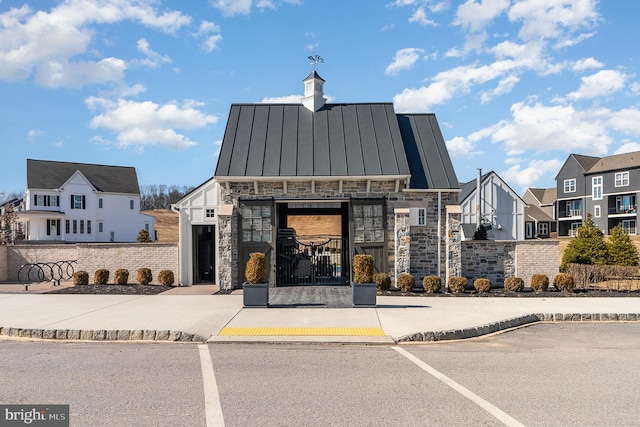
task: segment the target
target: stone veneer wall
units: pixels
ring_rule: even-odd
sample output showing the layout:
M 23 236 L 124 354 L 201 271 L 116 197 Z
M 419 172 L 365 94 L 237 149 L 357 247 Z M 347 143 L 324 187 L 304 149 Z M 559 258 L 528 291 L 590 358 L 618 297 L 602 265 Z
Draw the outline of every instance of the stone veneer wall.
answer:
M 161 270 L 172 270 L 175 276 L 179 277 L 178 264 L 178 245 L 174 243 L 157 243 L 149 244 L 127 243 L 91 243 L 89 244 L 39 244 L 6 246 L 8 275 L 7 280 L 15 281 L 21 265 L 28 263 L 43 262 L 55 262 L 65 260 L 77 260 L 74 271 L 83 270 L 88 272 L 91 280 L 95 271 L 103 268 L 109 270 L 111 280 L 116 269 L 123 268 L 130 271 L 130 282 L 135 282 L 135 272 L 140 268 L 150 268 L 154 277 L 154 282 Z M 2 256 L 0 251 L 0 262 Z
M 8 272 L 7 268 L 8 264 L 7 257 L 7 246 L 5 245 L 0 245 L 0 282 L 9 280 L 8 279 Z
M 253 182 L 231 182 L 221 184 L 221 203 L 233 204 L 237 210 L 239 198 L 252 199 L 262 199 L 270 197 L 292 201 L 297 199 L 306 201 L 323 200 L 340 200 L 374 198 L 387 198 L 387 203 L 387 272 L 393 279 L 395 275 L 396 263 L 395 215 L 394 210 L 396 206 L 406 207 L 414 205 L 427 208 L 427 226 L 423 227 L 412 226 L 410 230 L 411 239 L 410 272 L 416 275 L 435 274 L 437 256 L 438 192 L 403 191 L 395 192 L 396 181 L 354 180 L 343 180 L 341 192 L 339 180 L 334 181 L 317 181 L 312 185 L 312 181 L 297 181 L 287 182 L 286 192 L 282 181 L 266 182 L 259 182 L 257 194 Z M 445 273 L 444 263 L 446 259 L 444 239 L 445 234 L 445 205 L 457 202 L 457 192 L 449 192 L 443 191 L 441 203 L 441 276 Z M 224 282 L 229 275 L 227 271 L 219 270 L 221 288 L 226 289 L 233 288 L 238 281 L 238 250 L 232 252 L 230 282 Z M 237 244 L 238 217 L 235 212 L 231 220 L 231 229 L 225 232 L 221 228 L 218 239 L 219 248 L 231 241 L 234 248 Z M 272 270 L 275 265 L 275 251 L 272 251 Z
M 544 274 L 548 276 L 550 283 L 553 283 L 553 279 L 559 272 L 559 241 L 555 240 L 529 240 L 518 242 L 516 249 L 516 275 L 524 280 L 526 286 L 530 286 L 530 282 L 532 274 Z

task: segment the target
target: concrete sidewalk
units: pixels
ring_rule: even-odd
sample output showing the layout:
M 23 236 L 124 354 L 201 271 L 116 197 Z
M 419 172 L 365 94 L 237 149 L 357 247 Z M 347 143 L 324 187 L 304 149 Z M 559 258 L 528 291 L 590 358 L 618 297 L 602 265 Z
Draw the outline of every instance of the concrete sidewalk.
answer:
M 0 293 L 0 335 L 4 337 L 85 340 L 136 340 L 218 342 L 290 342 L 388 344 L 400 342 L 449 340 L 475 337 L 539 321 L 640 321 L 640 298 L 631 297 L 599 298 L 571 297 L 542 298 L 392 297 L 378 296 L 376 308 L 243 308 L 241 295 L 191 295 L 174 293 L 149 296 L 133 295 L 67 295 L 20 293 Z

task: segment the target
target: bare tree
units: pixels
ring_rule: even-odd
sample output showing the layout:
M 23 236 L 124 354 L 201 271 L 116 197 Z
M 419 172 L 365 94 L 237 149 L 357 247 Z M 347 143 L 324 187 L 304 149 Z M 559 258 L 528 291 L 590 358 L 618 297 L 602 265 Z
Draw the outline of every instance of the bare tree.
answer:
M 182 198 L 194 188 L 186 186 L 181 187 L 174 185 L 168 187 L 165 185 L 146 185 L 141 187 L 141 210 L 165 209 L 169 209 L 171 204 L 176 202 Z

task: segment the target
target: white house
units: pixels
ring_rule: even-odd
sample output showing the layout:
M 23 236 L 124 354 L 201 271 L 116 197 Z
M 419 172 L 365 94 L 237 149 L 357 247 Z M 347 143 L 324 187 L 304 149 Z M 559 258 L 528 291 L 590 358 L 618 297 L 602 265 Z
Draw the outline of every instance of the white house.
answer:
M 483 226 L 488 230 L 488 238 L 498 240 L 525 240 L 525 215 L 526 203 L 493 171 L 479 177 L 475 180 L 463 184 L 459 196 L 459 202 L 461 209 L 461 220 L 464 240 L 469 240 L 473 238 L 473 234 L 477 230 L 479 225 Z
M 27 190 L 18 213 L 18 220 L 22 225 L 26 240 L 38 241 L 91 242 L 135 242 L 140 231 L 145 229 L 153 240 L 155 235 L 155 217 L 140 213 L 140 192 L 135 168 L 115 166 L 37 160 L 27 159 Z
M 179 214 L 179 283 L 186 285 L 201 283 L 217 283 L 216 253 L 218 253 L 216 246 L 218 239 L 217 228 L 220 190 L 219 184 L 212 178 L 197 187 L 177 202 L 172 205 L 172 209 Z

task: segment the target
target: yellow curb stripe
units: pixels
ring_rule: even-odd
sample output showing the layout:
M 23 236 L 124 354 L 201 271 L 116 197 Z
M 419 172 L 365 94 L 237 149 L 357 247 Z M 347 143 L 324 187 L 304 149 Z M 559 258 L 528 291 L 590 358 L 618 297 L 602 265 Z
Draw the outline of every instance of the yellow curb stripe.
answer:
M 312 327 L 308 328 L 298 327 L 225 327 L 219 332 L 218 336 L 385 336 L 384 332 L 381 328 L 369 327 Z

